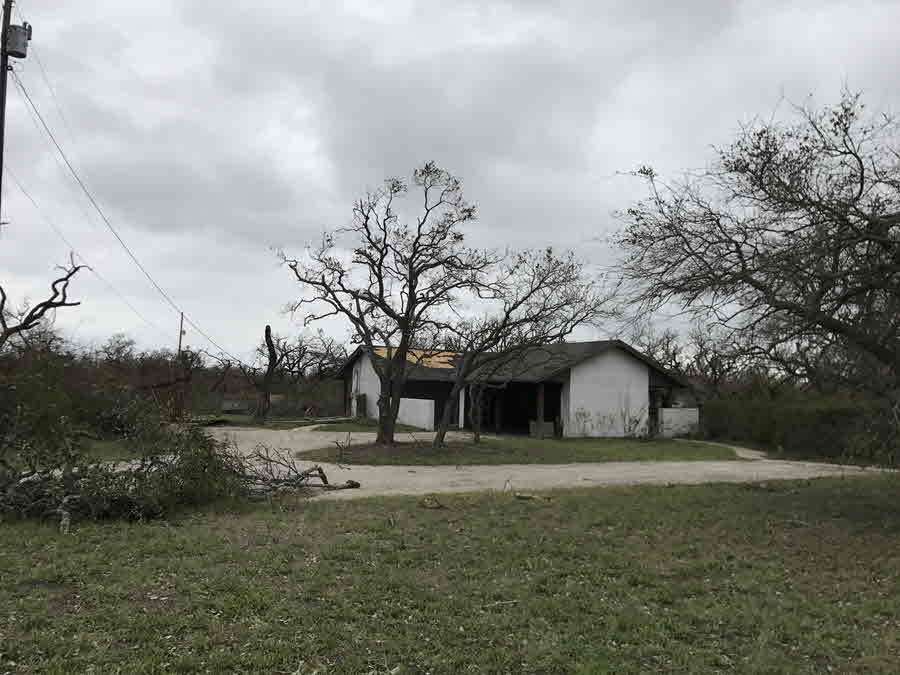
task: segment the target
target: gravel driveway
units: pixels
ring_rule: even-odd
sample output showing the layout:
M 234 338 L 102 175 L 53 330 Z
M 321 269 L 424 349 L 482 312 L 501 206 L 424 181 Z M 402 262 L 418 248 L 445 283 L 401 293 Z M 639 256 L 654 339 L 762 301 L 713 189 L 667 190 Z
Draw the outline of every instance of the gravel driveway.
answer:
M 448 466 L 383 466 L 322 464 L 331 482 L 336 483 L 351 479 L 361 483 L 361 489 L 330 492 L 322 495 L 323 499 L 345 499 L 384 495 L 415 495 L 509 489 L 517 491 L 625 484 L 695 484 L 717 482 L 761 482 L 773 480 L 804 479 L 834 476 L 876 475 L 880 470 L 809 462 L 769 460 L 760 452 L 729 446 L 742 458 L 751 461 L 664 461 L 561 464 L 531 464 Z M 215 436 L 232 440 L 242 449 L 250 451 L 260 443 L 294 452 L 332 446 L 336 440 L 347 442 L 347 434 L 301 429 L 286 431 L 221 427 L 211 430 Z M 369 443 L 375 440 L 375 433 L 352 433 L 351 444 Z M 428 441 L 433 434 L 416 432 L 415 438 Z M 454 433 L 447 437 L 466 438 L 468 434 Z

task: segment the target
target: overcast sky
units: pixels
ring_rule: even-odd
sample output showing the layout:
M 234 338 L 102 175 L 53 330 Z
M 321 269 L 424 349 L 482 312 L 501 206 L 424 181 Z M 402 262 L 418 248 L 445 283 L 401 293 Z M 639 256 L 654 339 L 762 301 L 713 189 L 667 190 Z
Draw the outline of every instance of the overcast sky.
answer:
M 596 264 L 610 259 L 605 237 L 616 225 L 611 215 L 643 194 L 639 181 L 619 174 L 649 163 L 668 176 L 707 164 L 711 145 L 727 143 L 740 122 L 771 114 L 780 100 L 832 102 L 843 84 L 863 91 L 869 108 L 900 110 L 899 1 L 769 2 L 543 2 L 538 0 L 457 2 L 224 2 L 176 0 L 137 3 L 118 0 L 21 0 L 17 9 L 35 26 L 31 55 L 14 67 L 70 158 L 118 230 L 153 276 L 218 343 L 244 358 L 268 321 L 284 332 L 300 330 L 280 311 L 299 291 L 269 250 L 274 244 L 298 253 L 325 228 L 347 223 L 353 198 L 388 175 L 405 174 L 429 158 L 463 178 L 467 197 L 479 206 L 479 219 L 468 232 L 475 245 L 572 247 Z M 101 341 L 113 332 L 126 332 L 146 346 L 173 346 L 177 340 L 177 316 L 133 265 L 61 167 L 10 79 L 6 144 L 7 165 L 39 204 L 42 216 L 5 176 L 0 257 L 0 279 L 14 299 L 42 297 L 54 266 L 66 260 L 68 249 L 43 219 L 50 218 L 91 264 L 155 326 L 146 323 L 96 277 L 84 273 L 72 286 L 83 306 L 59 314 L 58 325 L 82 341 Z M 210 346 L 191 329 L 185 340 L 197 348 Z M 40 57 L 57 97 L 52 99 L 35 56 Z

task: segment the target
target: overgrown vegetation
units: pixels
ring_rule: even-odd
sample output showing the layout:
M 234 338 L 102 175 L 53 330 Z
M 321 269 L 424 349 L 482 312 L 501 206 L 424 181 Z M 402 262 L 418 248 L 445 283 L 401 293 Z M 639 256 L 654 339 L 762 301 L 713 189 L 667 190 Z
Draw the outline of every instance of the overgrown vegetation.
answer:
M 880 401 L 842 396 L 826 396 L 790 391 L 774 397 L 747 392 L 729 397 L 712 399 L 705 403 L 703 413 L 704 432 L 712 439 L 750 442 L 773 452 L 795 458 L 811 458 L 895 466 L 900 460 L 900 447 L 897 443 L 897 430 L 891 422 L 891 410 Z
M 90 519 L 146 520 L 171 515 L 186 507 L 195 507 L 216 501 L 305 485 L 310 478 L 325 478 L 316 473 L 307 475 L 289 459 L 260 448 L 252 457 L 244 457 L 226 444 L 215 440 L 194 424 L 169 421 L 172 409 L 150 391 L 113 384 L 97 378 L 96 370 L 86 367 L 83 357 L 66 350 L 52 332 L 31 335 L 29 342 L 14 345 L 0 354 L 0 519 L 57 519 L 65 532 L 73 520 Z
M 147 672 L 424 673 L 868 672 L 893 673 L 900 658 L 900 577 L 900 485 L 893 477 L 737 486 L 622 487 L 546 493 L 526 502 L 507 495 L 441 496 L 438 504 L 407 498 L 296 503 L 291 497 L 251 509 L 194 513 L 171 526 L 153 523 L 79 526 L 73 536 L 60 538 L 53 528 L 29 522 L 0 528 L 0 669 L 27 672 Z
M 709 444 L 691 442 L 659 440 L 649 441 L 626 439 L 535 439 L 520 437 L 482 438 L 480 443 L 449 441 L 439 449 L 426 442 L 401 442 L 391 446 L 370 444 L 313 450 L 297 455 L 306 460 L 348 464 L 391 465 L 442 465 L 559 464 L 585 462 L 689 460 L 732 460 L 737 458 L 730 449 Z
M 58 518 L 65 530 L 72 519 L 89 518 L 98 519 L 113 518 L 138 519 L 155 518 L 186 505 L 194 506 L 241 493 L 239 473 L 220 444 L 195 427 L 168 424 L 153 403 L 138 398 L 107 402 L 102 412 L 63 389 L 52 375 L 54 360 L 49 360 L 49 369 L 37 368 L 10 372 L 0 388 L 0 518 Z M 96 435 L 115 436 L 116 453 L 128 455 L 127 465 L 98 458 Z

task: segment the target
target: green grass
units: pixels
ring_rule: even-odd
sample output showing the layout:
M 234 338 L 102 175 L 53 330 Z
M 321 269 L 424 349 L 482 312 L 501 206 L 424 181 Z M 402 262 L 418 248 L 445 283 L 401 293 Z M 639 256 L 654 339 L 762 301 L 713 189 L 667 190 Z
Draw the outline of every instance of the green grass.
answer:
M 373 433 L 377 432 L 378 426 L 377 420 L 369 419 L 357 419 L 350 421 L 343 421 L 326 423 L 319 429 L 323 431 L 346 432 L 364 432 Z M 395 432 L 400 433 L 419 432 L 424 431 L 420 428 L 406 424 L 398 423 L 395 426 Z
M 483 438 L 480 444 L 468 442 L 452 442 L 440 449 L 435 449 L 427 442 L 401 442 L 394 446 L 371 444 L 351 446 L 339 457 L 337 447 L 308 451 L 299 455 L 304 459 L 351 464 L 386 465 L 464 465 L 487 464 L 554 464 L 586 462 L 683 460 L 732 460 L 738 458 L 730 449 L 714 445 L 684 441 L 658 440 L 648 441 L 624 439 L 549 439 L 541 440 L 524 437 L 505 436 L 492 438 Z
M 22 523 L 0 526 L 0 672 L 170 672 L 395 673 L 896 672 L 900 652 L 900 484 L 895 477 L 742 485 L 623 487 L 548 493 L 551 499 L 518 500 L 508 495 L 440 496 L 444 509 L 423 508 L 418 498 L 305 502 L 288 497 L 268 505 L 197 514 L 171 523 L 79 525 L 66 537 L 49 524 Z

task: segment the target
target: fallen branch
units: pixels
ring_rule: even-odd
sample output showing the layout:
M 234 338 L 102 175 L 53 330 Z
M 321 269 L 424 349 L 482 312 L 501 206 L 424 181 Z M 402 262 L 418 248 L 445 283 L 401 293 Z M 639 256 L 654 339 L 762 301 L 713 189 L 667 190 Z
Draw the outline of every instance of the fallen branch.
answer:
M 349 480 L 337 485 L 330 484 L 323 468 L 319 464 L 306 468 L 301 467 L 290 453 L 285 451 L 278 451 L 263 445 L 258 445 L 252 453 L 243 457 L 241 475 L 249 490 L 255 494 L 267 494 L 287 490 L 294 490 L 304 488 L 318 488 L 326 490 L 353 489 L 361 487 L 357 481 Z

